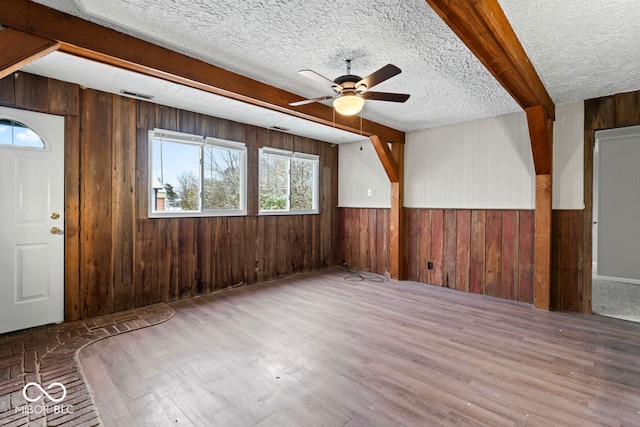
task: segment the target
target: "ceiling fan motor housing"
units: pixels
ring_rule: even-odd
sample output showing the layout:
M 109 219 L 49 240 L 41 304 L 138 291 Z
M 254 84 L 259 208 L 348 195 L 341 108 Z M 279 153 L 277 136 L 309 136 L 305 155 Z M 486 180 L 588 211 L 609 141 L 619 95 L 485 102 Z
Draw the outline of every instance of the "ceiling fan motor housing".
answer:
M 352 92 L 359 94 L 363 93 L 367 88 L 365 84 L 363 83 L 357 85 L 362 79 L 360 76 L 349 74 L 338 77 L 333 82 L 338 86 L 333 89 L 338 93 Z

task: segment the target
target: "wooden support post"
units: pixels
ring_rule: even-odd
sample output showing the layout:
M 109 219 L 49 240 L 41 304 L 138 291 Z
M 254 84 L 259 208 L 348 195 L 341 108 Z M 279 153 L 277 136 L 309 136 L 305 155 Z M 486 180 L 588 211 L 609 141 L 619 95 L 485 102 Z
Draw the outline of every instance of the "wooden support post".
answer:
M 535 220 L 534 251 L 534 306 L 539 309 L 550 310 L 551 254 L 552 203 L 552 178 L 549 173 L 548 175 L 536 175 Z
M 404 279 L 403 272 L 403 214 L 404 192 L 404 140 L 392 142 L 392 147 L 390 150 L 387 143 L 374 134 L 370 139 L 383 166 L 391 183 L 391 206 L 389 238 L 390 238 L 390 275 L 392 279 L 400 280 Z
M 539 309 L 550 310 L 551 281 L 551 248 L 552 226 L 552 157 L 553 135 L 553 120 L 542 105 L 526 108 L 526 111 L 536 174 L 535 205 L 534 268 L 534 306 Z
M 392 143 L 392 152 L 398 166 L 398 182 L 391 182 L 391 203 L 390 226 L 390 253 L 391 257 L 390 266 L 390 275 L 392 279 L 399 280 L 404 280 L 403 261 L 404 257 L 403 248 L 403 240 L 404 184 L 404 141 Z
M 498 0 L 425 0 L 458 36 L 521 106 L 526 111 L 529 127 L 533 157 L 536 174 L 536 228 L 534 242 L 534 307 L 548 310 L 550 306 L 551 250 L 552 139 L 555 106 L 499 4 Z

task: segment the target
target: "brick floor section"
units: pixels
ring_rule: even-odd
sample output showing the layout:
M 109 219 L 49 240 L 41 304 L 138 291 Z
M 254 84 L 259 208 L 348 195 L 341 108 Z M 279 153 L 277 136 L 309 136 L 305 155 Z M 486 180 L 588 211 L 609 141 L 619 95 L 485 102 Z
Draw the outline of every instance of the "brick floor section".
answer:
M 101 420 L 77 357 L 79 351 L 95 341 L 122 333 L 158 324 L 170 319 L 175 313 L 173 309 L 164 303 L 71 323 L 40 327 L 8 334 L 0 335 L 0 426 L 55 426 L 68 427 L 72 426 L 85 427 L 102 425 Z M 38 401 L 31 403 L 24 398 L 23 390 L 29 382 L 37 383 L 54 398 L 62 398 L 62 390 L 57 384 L 48 389 L 55 381 L 63 384 L 66 389 L 66 397 L 59 403 L 51 402 L 44 396 Z M 27 388 L 27 397 L 34 399 L 40 393 L 34 385 Z

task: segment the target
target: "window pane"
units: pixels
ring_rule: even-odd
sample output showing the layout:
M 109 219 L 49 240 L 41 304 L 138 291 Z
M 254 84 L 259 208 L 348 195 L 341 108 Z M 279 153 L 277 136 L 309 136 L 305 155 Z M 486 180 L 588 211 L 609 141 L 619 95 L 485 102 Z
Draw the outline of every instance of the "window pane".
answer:
M 37 148 L 45 149 L 45 144 L 39 136 L 31 129 L 24 124 L 7 119 L 0 119 L 0 145 L 6 145 L 22 147 Z
M 259 179 L 259 198 L 260 210 L 264 211 L 273 210 L 287 210 L 288 180 L 288 166 L 289 160 L 282 158 L 262 155 L 260 156 Z
M 314 168 L 312 162 L 295 160 L 291 160 L 291 195 L 290 206 L 291 210 L 313 210 L 313 172 Z
M 238 150 L 233 150 L 212 146 L 206 146 L 204 150 L 204 180 L 203 209 L 216 210 L 241 210 L 240 201 L 241 159 L 241 154 Z
M 154 202 L 153 212 L 164 212 L 168 211 L 181 212 L 200 211 L 200 145 L 177 142 L 160 138 L 153 138 L 153 180 Z

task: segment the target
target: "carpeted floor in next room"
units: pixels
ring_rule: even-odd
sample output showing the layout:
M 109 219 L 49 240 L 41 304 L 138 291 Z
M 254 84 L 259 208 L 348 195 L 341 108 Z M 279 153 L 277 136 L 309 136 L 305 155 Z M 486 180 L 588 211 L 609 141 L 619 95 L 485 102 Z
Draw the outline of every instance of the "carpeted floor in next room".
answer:
M 594 276 L 592 284 L 592 310 L 593 314 L 636 322 L 640 322 L 640 284 L 636 284 L 601 280 Z

